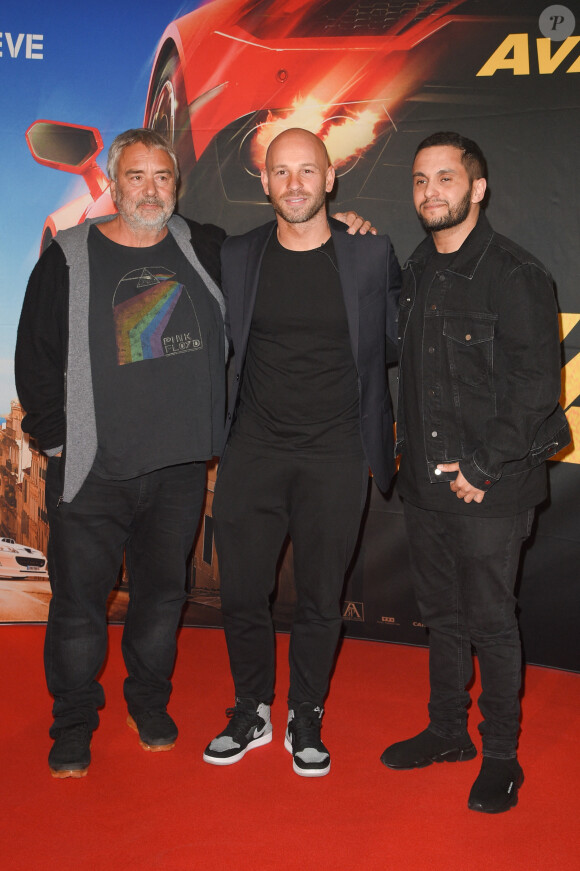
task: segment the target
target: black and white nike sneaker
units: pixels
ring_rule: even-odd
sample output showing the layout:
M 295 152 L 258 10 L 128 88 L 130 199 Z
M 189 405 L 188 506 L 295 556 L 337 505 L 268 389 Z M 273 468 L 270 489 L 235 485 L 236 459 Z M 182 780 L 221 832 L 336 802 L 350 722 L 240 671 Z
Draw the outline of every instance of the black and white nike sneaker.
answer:
M 321 721 L 324 708 L 305 702 L 289 710 L 288 723 L 285 738 L 285 748 L 293 755 L 293 769 L 298 775 L 308 777 L 317 777 L 326 775 L 330 770 L 331 761 L 329 751 L 320 739 Z
M 224 730 L 211 741 L 204 751 L 203 758 L 205 762 L 216 765 L 229 765 L 240 761 L 248 750 L 268 744 L 272 739 L 272 726 L 270 720 L 270 706 L 252 699 L 235 698 L 235 707 L 226 709 L 226 714 L 230 721 Z

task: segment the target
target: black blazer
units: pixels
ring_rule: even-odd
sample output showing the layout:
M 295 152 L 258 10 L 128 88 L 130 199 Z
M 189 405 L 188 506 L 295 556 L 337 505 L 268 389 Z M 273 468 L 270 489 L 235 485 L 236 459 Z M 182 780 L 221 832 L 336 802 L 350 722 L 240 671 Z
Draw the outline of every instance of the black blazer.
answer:
M 360 428 L 364 452 L 377 484 L 383 491 L 388 488 L 394 469 L 392 406 L 388 388 L 386 362 L 395 358 L 397 337 L 396 325 L 400 280 L 400 268 L 388 236 L 348 235 L 345 223 L 329 218 L 343 292 L 352 351 L 357 370 L 360 402 Z M 271 222 L 240 236 L 227 237 L 221 252 L 222 288 L 226 302 L 226 330 L 233 347 L 235 369 L 229 397 L 226 430 L 226 440 L 235 416 L 263 254 L 277 223 Z

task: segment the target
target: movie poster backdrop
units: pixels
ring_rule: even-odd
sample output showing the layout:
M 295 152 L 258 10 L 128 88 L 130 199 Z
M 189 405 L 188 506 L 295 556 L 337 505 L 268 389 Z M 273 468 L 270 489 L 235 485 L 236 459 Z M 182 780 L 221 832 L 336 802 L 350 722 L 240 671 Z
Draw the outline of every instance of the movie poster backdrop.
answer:
M 301 125 L 322 136 L 338 172 L 330 204 L 331 211 L 354 209 L 390 235 L 402 264 L 423 237 L 411 200 L 410 168 L 417 143 L 434 130 L 456 130 L 480 143 L 488 160 L 490 193 L 487 213 L 492 225 L 540 258 L 555 276 L 562 334 L 562 402 L 577 443 L 580 436 L 580 240 L 578 158 L 580 151 L 580 7 L 576 1 L 557 6 L 531 0 L 435 0 L 428 2 L 325 0 L 224 0 L 176 5 L 130 0 L 122 4 L 102 0 L 95 9 L 64 0 L 54 7 L 32 0 L 25 4 L 7 0 L 0 11 L 0 49 L 3 180 L 0 309 L 0 622 L 45 620 L 50 592 L 45 560 L 48 533 L 44 500 L 45 459 L 23 434 L 13 377 L 14 339 L 27 278 L 39 254 L 58 230 L 112 210 L 104 168 L 106 151 L 116 134 L 129 127 L 145 125 L 159 130 L 175 144 L 183 171 L 178 210 L 186 216 L 221 225 L 230 233 L 241 232 L 272 218 L 258 178 L 267 143 L 282 128 Z M 519 585 L 520 624 L 527 661 L 580 671 L 580 522 L 580 449 L 572 445 L 549 463 L 550 498 L 538 511 L 533 534 L 523 553 Z M 346 583 L 343 613 L 346 635 L 401 643 L 427 643 L 411 590 L 402 512 L 396 485 L 385 496 L 369 481 L 369 500 L 356 555 Z M 220 626 L 219 583 L 211 510 L 216 464 L 210 465 L 206 500 L 188 576 L 188 600 L 183 619 L 188 625 Z M 293 610 L 292 551 L 288 542 L 280 566 L 274 610 L 278 628 L 289 628 Z M 128 596 L 123 568 L 110 600 L 109 619 L 122 621 Z M 151 419 L 161 436 L 170 421 Z

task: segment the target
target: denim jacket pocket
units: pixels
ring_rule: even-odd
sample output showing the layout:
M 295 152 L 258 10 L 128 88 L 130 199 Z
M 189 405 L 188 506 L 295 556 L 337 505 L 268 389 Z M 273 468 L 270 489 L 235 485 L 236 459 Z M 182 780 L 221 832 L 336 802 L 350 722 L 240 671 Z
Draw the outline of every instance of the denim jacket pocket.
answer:
M 453 379 L 473 387 L 479 387 L 485 384 L 492 386 L 493 359 L 494 319 L 468 315 L 455 316 L 446 316 L 444 320 L 443 333 L 446 339 L 449 365 Z

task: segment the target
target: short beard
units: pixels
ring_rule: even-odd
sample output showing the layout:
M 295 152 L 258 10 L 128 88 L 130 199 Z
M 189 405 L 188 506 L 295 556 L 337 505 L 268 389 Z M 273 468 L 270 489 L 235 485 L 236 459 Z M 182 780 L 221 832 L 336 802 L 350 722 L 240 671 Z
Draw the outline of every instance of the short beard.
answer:
M 424 229 L 429 232 L 444 230 L 457 226 L 465 221 L 468 217 L 471 205 L 472 185 L 462 200 L 453 209 L 448 206 L 448 214 L 429 219 L 424 217 L 418 209 L 418 217 Z
M 286 222 L 291 224 L 304 223 L 312 219 L 319 211 L 325 207 L 326 201 L 326 192 L 322 191 L 320 195 L 307 202 L 301 210 L 297 211 L 285 210 L 284 199 L 280 198 L 274 199 L 270 197 L 271 204 L 276 214 L 280 215 Z
M 139 200 L 135 204 L 131 203 L 133 210 L 129 212 L 125 207 L 126 198 L 119 194 L 115 204 L 120 215 L 133 229 L 160 232 L 166 225 L 174 211 L 176 200 L 175 194 L 170 204 L 166 204 L 163 200 L 153 197 L 149 198 L 145 197 Z M 148 216 L 147 213 L 139 213 L 138 208 L 145 203 L 158 205 L 161 209 L 161 213 L 153 214 Z

